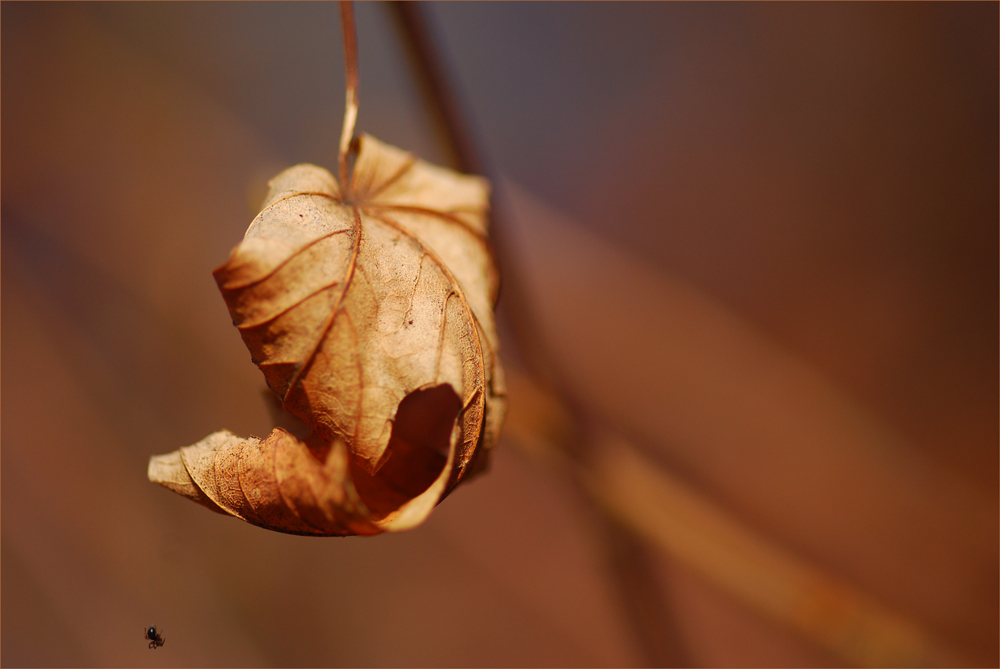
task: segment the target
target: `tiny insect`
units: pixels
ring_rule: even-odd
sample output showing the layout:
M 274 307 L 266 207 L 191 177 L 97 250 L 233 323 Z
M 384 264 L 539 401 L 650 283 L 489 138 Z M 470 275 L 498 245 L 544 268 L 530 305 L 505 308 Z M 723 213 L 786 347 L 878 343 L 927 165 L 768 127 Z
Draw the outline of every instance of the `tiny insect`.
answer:
M 164 637 L 162 636 L 162 632 L 158 632 L 155 626 L 150 626 L 145 631 L 145 638 L 150 642 L 148 648 L 153 649 L 164 645 L 165 641 Z

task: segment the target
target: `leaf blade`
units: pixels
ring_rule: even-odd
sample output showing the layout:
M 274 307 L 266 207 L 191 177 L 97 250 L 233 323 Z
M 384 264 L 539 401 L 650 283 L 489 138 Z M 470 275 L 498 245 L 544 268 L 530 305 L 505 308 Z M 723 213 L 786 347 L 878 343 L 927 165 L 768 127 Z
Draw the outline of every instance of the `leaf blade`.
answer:
M 188 483 L 170 484 L 184 495 L 257 525 L 299 534 L 360 534 L 408 529 L 423 521 L 436 503 L 459 482 L 472 462 L 484 460 L 497 438 L 505 409 L 503 377 L 492 310 L 498 282 L 487 232 L 489 186 L 484 180 L 432 166 L 364 134 L 356 140 L 357 153 L 350 188 L 342 189 L 328 171 L 313 165 L 297 165 L 274 178 L 267 201 L 226 263 L 213 273 L 235 324 L 270 387 L 313 431 L 304 443 L 278 428 L 265 440 L 218 433 L 180 452 L 197 492 Z

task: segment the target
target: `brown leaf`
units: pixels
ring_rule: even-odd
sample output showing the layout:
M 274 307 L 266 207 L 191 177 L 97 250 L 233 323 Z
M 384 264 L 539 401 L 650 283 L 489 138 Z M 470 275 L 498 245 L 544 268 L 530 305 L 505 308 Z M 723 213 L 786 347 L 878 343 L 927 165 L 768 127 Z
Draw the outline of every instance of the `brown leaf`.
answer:
M 505 408 L 505 392 L 492 309 L 498 281 L 487 236 L 488 184 L 482 179 L 433 166 L 363 134 L 353 144 L 356 160 L 346 189 L 325 169 L 303 164 L 288 169 L 273 179 L 267 201 L 227 263 L 213 272 L 235 323 L 270 388 L 283 399 L 284 407 L 314 430 L 304 441 L 277 427 L 266 440 L 238 438 L 227 432 L 215 433 L 195 445 L 151 460 L 148 477 L 197 501 L 270 529 L 302 534 L 359 534 L 406 529 L 422 522 L 434 505 L 466 475 L 481 466 L 497 439 Z

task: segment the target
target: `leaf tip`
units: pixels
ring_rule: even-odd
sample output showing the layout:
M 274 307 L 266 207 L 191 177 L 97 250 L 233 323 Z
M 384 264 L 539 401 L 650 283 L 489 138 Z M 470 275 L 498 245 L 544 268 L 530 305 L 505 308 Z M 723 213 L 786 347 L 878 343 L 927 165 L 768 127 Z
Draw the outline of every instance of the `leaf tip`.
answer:
M 158 484 L 206 507 L 216 512 L 228 515 L 199 488 L 189 474 L 183 462 L 180 449 L 166 454 L 151 456 L 147 469 L 148 480 Z

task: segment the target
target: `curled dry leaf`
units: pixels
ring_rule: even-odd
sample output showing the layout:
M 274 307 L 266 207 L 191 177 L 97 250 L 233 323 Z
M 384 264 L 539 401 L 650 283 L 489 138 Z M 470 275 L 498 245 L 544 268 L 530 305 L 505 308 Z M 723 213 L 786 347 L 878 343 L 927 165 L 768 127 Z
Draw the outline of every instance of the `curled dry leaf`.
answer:
M 344 535 L 408 529 L 423 521 L 437 502 L 461 480 L 481 467 L 496 440 L 505 409 L 505 393 L 493 313 L 498 281 L 487 235 L 488 184 L 485 180 L 430 165 L 363 134 L 353 144 L 354 167 L 345 188 L 325 169 L 305 164 L 292 167 L 274 178 L 266 203 L 227 263 L 213 272 L 237 328 L 270 387 L 288 410 L 312 428 L 306 436 L 277 428 L 264 440 L 218 431 L 194 445 L 150 460 L 149 478 L 206 506 L 270 529 L 299 534 Z

